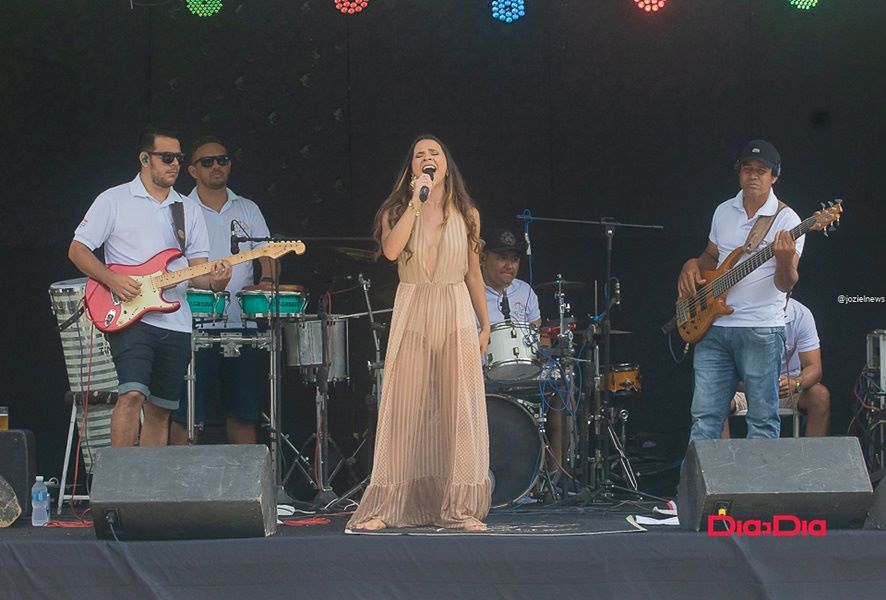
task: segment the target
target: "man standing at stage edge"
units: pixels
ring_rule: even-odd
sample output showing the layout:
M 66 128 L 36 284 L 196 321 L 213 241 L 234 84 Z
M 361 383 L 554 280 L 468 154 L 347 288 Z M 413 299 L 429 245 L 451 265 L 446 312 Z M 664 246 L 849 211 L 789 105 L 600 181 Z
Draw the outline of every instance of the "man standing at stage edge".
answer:
M 68 257 L 85 275 L 103 284 L 124 301 L 130 301 L 139 294 L 141 283 L 129 276 L 112 271 L 92 253 L 102 245 L 106 264 L 141 265 L 163 250 L 183 246 L 183 256 L 169 262 L 170 271 L 208 262 L 209 242 L 204 220 L 197 205 L 172 189 L 184 159 L 177 134 L 149 127 L 143 134 L 138 153 L 140 171 L 133 180 L 109 189 L 97 197 L 76 229 Z M 178 408 L 181 385 L 190 357 L 191 312 L 186 300 L 186 283 L 164 291 L 165 300 L 181 302 L 180 309 L 170 313 L 150 312 L 133 324 L 107 336 L 119 380 L 118 397 L 111 419 L 111 446 L 132 446 L 138 441 L 141 446 L 162 446 L 167 444 L 170 411 Z M 219 261 L 209 274 L 194 278 L 195 285 L 221 291 L 231 277 L 231 265 L 226 261 Z M 181 227 L 176 227 L 178 209 L 180 205 Z M 142 409 L 145 418 L 139 432 Z
M 796 284 L 799 278 L 797 269 L 804 239 L 794 241 L 789 230 L 801 223 L 798 215 L 779 201 L 772 189 L 781 172 L 781 158 L 773 145 L 763 140 L 753 140 L 744 147 L 736 164 L 741 191 L 735 197 L 720 204 L 714 213 L 707 247 L 699 257 L 687 260 L 678 278 L 678 294 L 682 299 L 692 296 L 699 287 L 707 283 L 700 272 L 714 270 L 736 249 L 752 243 L 750 234 L 758 218 L 766 231 L 761 244 L 773 244 L 774 256 L 731 288 L 726 297 L 726 304 L 735 310 L 732 314 L 719 316 L 701 341 L 694 348 L 694 386 L 690 440 L 719 438 L 739 380 L 743 381 L 748 404 L 748 438 L 775 438 L 780 434 L 779 405 L 779 369 L 785 345 L 785 296 Z M 752 247 L 742 260 L 754 252 Z
M 205 136 L 193 141 L 188 171 L 197 183 L 189 196 L 200 207 L 206 222 L 210 244 L 210 259 L 226 257 L 234 250 L 263 247 L 266 242 L 240 242 L 236 247 L 232 246 L 232 232 L 245 237 L 269 238 L 269 231 L 262 213 L 255 203 L 238 195 L 226 186 L 233 166 L 226 145 L 217 137 Z M 225 409 L 227 441 L 233 444 L 256 444 L 256 423 L 260 417 L 259 390 L 262 353 L 254 347 L 242 346 L 238 357 L 224 357 L 218 347 L 204 348 L 197 352 L 195 367 L 195 421 L 199 430 L 204 426 L 207 397 L 219 397 Z M 250 328 L 254 334 L 257 326 L 255 322 L 243 323 L 237 293 L 254 283 L 253 261 L 245 261 L 234 266 L 227 290 L 230 294 L 226 320 L 201 323 L 196 326 L 202 329 L 222 329 L 246 334 Z M 187 444 L 187 418 L 186 401 L 172 415 L 170 441 L 174 444 Z M 275 281 L 275 263 L 268 257 L 259 258 L 261 287 L 270 291 Z M 210 390 L 217 390 L 217 394 L 210 394 Z

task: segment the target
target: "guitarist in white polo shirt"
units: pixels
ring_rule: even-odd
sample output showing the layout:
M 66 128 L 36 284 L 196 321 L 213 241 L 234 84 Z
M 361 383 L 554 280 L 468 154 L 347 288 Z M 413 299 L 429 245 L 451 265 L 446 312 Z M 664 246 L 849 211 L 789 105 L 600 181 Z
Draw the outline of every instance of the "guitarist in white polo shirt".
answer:
M 168 131 L 149 127 L 143 134 L 138 152 L 140 171 L 132 181 L 110 188 L 97 197 L 76 229 L 68 254 L 71 261 L 87 276 L 105 286 L 118 298 L 128 302 L 139 296 L 141 284 L 128 275 L 110 270 L 106 264 L 141 265 L 163 250 L 183 246 L 183 256 L 171 262 L 169 267 L 180 268 L 208 262 L 209 242 L 203 215 L 193 201 L 178 194 L 173 188 L 184 160 L 178 135 Z M 166 291 L 166 299 L 181 302 L 180 308 L 172 312 L 152 312 L 122 329 L 107 334 L 119 381 L 118 399 L 111 418 L 111 446 L 133 446 L 137 440 L 141 446 L 163 446 L 167 444 L 170 412 L 179 406 L 181 384 L 190 358 L 191 313 L 185 297 L 186 282 Z M 215 264 L 210 273 L 193 278 L 197 286 L 223 291 L 231 276 L 231 264 L 224 259 Z M 182 206 L 183 227 L 176 227 L 173 206 Z M 97 258 L 93 251 L 103 246 L 105 263 Z M 140 431 L 139 417 L 143 408 L 145 417 Z
M 701 256 L 686 261 L 679 275 L 677 289 L 679 298 L 688 298 L 707 283 L 700 272 L 714 270 L 735 250 L 744 245 L 747 257 L 760 245 L 772 244 L 774 256 L 728 290 L 727 303 L 735 312 L 719 316 L 695 347 L 694 362 L 694 386 L 690 440 L 714 439 L 720 436 L 738 381 L 743 381 L 748 402 L 748 438 L 774 438 L 780 435 L 780 421 L 778 415 L 779 369 L 785 345 L 784 310 L 786 295 L 796 284 L 799 278 L 797 269 L 805 238 L 794 240 L 789 231 L 800 223 L 799 215 L 778 200 L 772 188 L 781 173 L 781 159 L 774 145 L 763 140 L 753 140 L 744 147 L 736 164 L 740 189 L 736 196 L 720 204 L 715 210 L 707 246 Z M 762 221 L 755 234 L 751 235 L 758 218 Z

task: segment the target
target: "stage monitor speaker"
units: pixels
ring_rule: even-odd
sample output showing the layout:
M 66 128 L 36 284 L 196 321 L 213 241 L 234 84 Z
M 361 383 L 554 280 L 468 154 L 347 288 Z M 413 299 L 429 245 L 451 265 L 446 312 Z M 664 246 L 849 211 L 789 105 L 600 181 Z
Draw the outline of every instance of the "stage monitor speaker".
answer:
M 868 513 L 868 517 L 865 523 L 865 528 L 882 530 L 886 529 L 886 482 L 886 478 L 880 480 L 875 492 L 873 501 Z
M 681 526 L 698 531 L 708 529 L 708 516 L 724 514 L 736 520 L 758 520 L 771 522 L 774 516 L 785 515 L 807 521 L 824 519 L 828 529 L 861 527 L 873 498 L 873 491 L 859 443 L 855 437 L 701 440 L 690 444 L 682 466 L 678 491 L 677 506 Z
M 97 537 L 107 539 L 187 539 L 259 537 L 272 535 L 276 530 L 276 488 L 272 476 L 269 450 L 263 445 L 207 445 L 158 447 L 106 448 L 97 450 L 90 500 Z
M 36 451 L 34 435 L 30 430 L 0 430 L 0 475 L 10 484 L 14 491 L 20 507 L 22 516 L 29 516 L 31 512 L 31 489 L 36 479 Z

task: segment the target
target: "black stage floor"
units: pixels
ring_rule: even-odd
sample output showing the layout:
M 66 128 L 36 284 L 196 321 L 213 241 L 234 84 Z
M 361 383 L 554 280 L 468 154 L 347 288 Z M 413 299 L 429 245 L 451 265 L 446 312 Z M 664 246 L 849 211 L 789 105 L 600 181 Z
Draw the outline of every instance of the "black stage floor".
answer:
M 830 530 L 825 537 L 714 537 L 667 527 L 637 528 L 626 520 L 627 515 L 650 514 L 636 505 L 613 508 L 527 509 L 493 512 L 488 534 L 442 535 L 431 530 L 410 530 L 408 535 L 345 535 L 346 515 L 295 517 L 271 538 L 124 542 L 96 540 L 91 528 L 32 528 L 26 523 L 0 531 L 0 598 L 245 598 L 256 600 L 267 598 L 480 598 L 484 599 L 553 598 L 881 598 L 886 596 L 886 532 L 865 530 Z

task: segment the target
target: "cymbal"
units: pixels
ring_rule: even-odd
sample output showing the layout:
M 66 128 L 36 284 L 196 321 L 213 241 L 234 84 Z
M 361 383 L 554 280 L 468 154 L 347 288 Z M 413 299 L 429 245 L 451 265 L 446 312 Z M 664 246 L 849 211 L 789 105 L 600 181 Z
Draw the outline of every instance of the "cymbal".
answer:
M 631 334 L 631 331 L 614 329 L 610 329 L 610 335 L 624 335 Z M 593 336 L 596 337 L 603 337 L 604 333 L 602 329 L 597 326 L 594 327 Z
M 572 289 L 579 289 L 585 287 L 585 283 L 581 281 L 569 280 L 555 280 L 551 281 L 540 283 L 532 287 L 536 290 L 551 289 L 557 289 L 558 287 L 565 290 Z
M 369 263 L 376 262 L 376 254 L 374 251 L 370 250 L 348 247 L 331 247 L 330 249 L 339 254 L 358 262 L 365 262 Z

